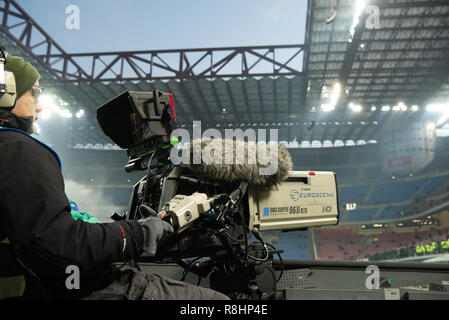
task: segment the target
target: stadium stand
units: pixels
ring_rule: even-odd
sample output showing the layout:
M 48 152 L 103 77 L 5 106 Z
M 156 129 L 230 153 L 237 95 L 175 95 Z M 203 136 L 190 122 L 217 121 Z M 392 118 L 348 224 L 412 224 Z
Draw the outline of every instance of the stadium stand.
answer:
M 387 206 L 389 207 L 385 207 L 376 218 L 376 219 L 380 220 L 387 219 L 392 219 L 396 218 L 400 216 L 404 216 L 406 211 L 407 211 L 408 206 Z
M 393 250 L 398 251 L 405 248 L 415 248 L 416 246 L 428 244 L 434 242 L 447 241 L 449 238 L 449 228 L 421 230 L 406 232 L 383 231 L 373 234 L 362 234 L 354 233 L 350 228 L 340 229 L 321 229 L 316 232 L 318 241 L 319 253 L 319 260 L 349 261 L 373 259 L 375 254 L 379 258 L 379 254 Z M 408 251 L 410 255 L 418 255 L 417 250 Z
M 344 221 L 352 221 L 350 222 L 358 221 L 358 222 L 371 220 L 379 210 L 379 208 L 373 208 L 369 209 L 361 209 L 355 210 L 355 211 L 348 215 L 348 218 Z
M 366 203 L 368 205 L 375 205 L 389 203 L 395 203 L 407 201 L 409 199 L 419 190 L 419 188 L 423 183 L 424 179 L 418 179 L 420 180 L 411 181 L 397 182 L 380 184 L 375 186 L 373 191 L 370 196 L 369 199 Z
M 391 219 L 412 215 L 426 210 L 433 206 L 443 203 L 448 195 L 449 191 L 449 174 L 444 174 L 435 177 L 431 177 L 419 178 L 421 177 L 408 178 L 404 181 L 386 182 L 375 182 L 369 186 L 365 185 L 357 186 L 352 185 L 339 187 L 340 205 L 343 213 L 344 221 L 365 221 L 360 217 L 367 217 L 366 221 L 372 220 Z M 345 207 L 345 203 L 356 203 L 357 207 L 355 211 L 346 212 Z M 373 214 L 368 214 L 374 212 Z
M 283 259 L 304 260 L 310 259 L 309 243 L 307 233 L 303 232 L 282 233 L 282 231 L 279 235 L 279 241 L 282 245 L 281 248 L 285 251 L 281 254 Z
M 364 145 L 364 146 L 323 149 L 289 149 L 295 164 L 302 164 L 295 170 L 328 170 L 335 171 L 337 176 L 340 211 L 340 224 L 356 224 L 375 223 L 380 220 L 402 218 L 422 212 L 449 199 L 449 176 L 446 158 L 437 157 L 426 169 L 412 177 L 399 177 L 393 181 L 380 175 L 380 166 L 376 162 L 378 150 L 378 145 Z M 124 167 L 128 160 L 125 150 L 91 150 L 64 148 L 60 146 L 58 150 L 63 164 L 64 179 L 77 183 L 79 188 L 83 188 L 85 193 L 93 195 L 80 200 L 82 209 L 104 220 L 108 219 L 112 211 L 119 211 L 126 210 L 133 185 L 141 178 L 142 174 L 130 174 L 125 172 Z M 287 234 L 279 238 L 286 247 L 286 254 L 299 246 L 301 241 Z M 295 254 L 297 259 L 307 258 L 310 250 L 306 249 L 301 254 Z M 346 211 L 346 203 L 356 203 L 356 209 L 352 211 Z M 354 251 L 343 256 L 355 256 Z M 78 200 L 75 194 L 73 200 Z M 328 156 L 331 151 L 333 156 Z
M 370 188 L 369 186 L 352 186 L 342 187 L 338 186 L 339 197 L 340 203 L 353 203 L 362 204 Z

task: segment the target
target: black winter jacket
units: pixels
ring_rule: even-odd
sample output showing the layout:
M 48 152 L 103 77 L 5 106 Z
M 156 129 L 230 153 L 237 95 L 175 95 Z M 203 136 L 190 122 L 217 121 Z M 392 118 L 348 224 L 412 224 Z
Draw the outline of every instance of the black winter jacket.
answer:
M 8 238 L 25 265 L 40 278 L 50 292 L 61 297 L 88 294 L 104 285 L 112 263 L 128 260 L 141 254 L 143 246 L 143 232 L 137 221 L 129 221 L 95 224 L 72 219 L 71 208 L 64 190 L 64 183 L 58 156 L 50 148 L 20 131 L 0 130 L 0 240 Z M 27 131 L 29 122 L 6 111 L 0 111 L 0 126 Z M 65 269 L 71 265 L 77 266 L 81 272 L 80 283 L 81 290 L 70 291 L 66 289 L 65 282 L 68 276 Z

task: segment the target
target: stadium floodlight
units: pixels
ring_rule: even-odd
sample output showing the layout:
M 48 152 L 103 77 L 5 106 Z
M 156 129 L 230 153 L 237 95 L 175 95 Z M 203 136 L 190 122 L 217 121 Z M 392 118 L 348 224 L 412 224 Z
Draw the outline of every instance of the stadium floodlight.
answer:
M 449 104 L 443 103 L 431 103 L 433 104 L 429 104 L 426 106 L 426 110 L 430 112 L 444 112 L 448 110 L 449 110 Z
M 84 110 L 80 109 L 82 110 L 80 110 L 76 113 L 76 117 L 78 118 L 82 118 L 80 117 L 84 116 L 85 113 Z
M 412 105 L 410 109 L 413 111 L 418 111 L 419 109 L 420 108 L 416 105 L 413 105 L 413 107 Z
M 73 116 L 71 112 L 70 111 L 66 109 L 62 109 L 60 105 L 62 104 L 67 105 L 67 103 L 56 97 L 48 95 L 41 95 L 39 98 L 39 103 L 43 106 L 43 110 L 41 112 L 41 117 L 42 119 L 46 119 L 50 118 L 53 114 L 59 114 L 61 117 L 66 118 L 70 118 Z
M 325 112 L 329 112 L 334 110 L 336 106 L 341 93 L 341 86 L 339 82 L 335 83 L 332 89 L 332 91 L 329 98 L 329 102 L 321 105 L 321 110 Z
M 407 111 L 407 107 L 403 102 L 399 102 L 398 104 L 392 107 L 392 111 L 396 111 L 394 112 L 401 111 Z
M 69 111 L 65 109 L 64 109 L 60 111 L 60 116 L 64 118 L 72 118 L 73 116 L 73 114 Z
M 330 104 L 321 104 L 321 107 L 320 107 L 323 112 L 330 112 L 334 110 L 335 108 L 336 107 Z
M 385 111 L 383 112 L 387 111 L 390 111 L 390 106 L 388 105 L 384 105 L 383 107 L 382 105 L 381 111 Z
M 440 104 L 429 104 L 426 106 L 426 110 L 430 112 L 434 112 L 441 111 L 438 109 L 440 109 L 442 105 Z
M 367 5 L 367 1 L 365 0 L 356 0 L 355 5 L 356 12 L 358 15 L 359 18 L 362 12 L 366 6 Z
M 341 93 L 341 86 L 338 82 L 334 84 L 330 99 L 330 104 L 334 106 L 335 107 L 337 103 Z
M 375 111 L 378 109 L 374 106 L 372 106 L 371 109 L 371 111 Z
M 355 9 L 354 11 L 353 22 L 350 28 L 350 38 L 347 40 L 351 43 L 354 36 L 356 26 L 358 25 L 360 21 L 360 17 L 367 4 L 367 1 L 365 0 L 357 0 L 355 3 Z
M 357 105 L 351 102 L 350 104 L 349 102 L 349 108 L 354 112 L 359 112 L 363 110 L 363 107 L 361 105 Z
M 339 97 L 341 90 L 341 86 L 339 82 L 336 82 L 333 87 L 332 93 L 331 95 L 337 98 Z

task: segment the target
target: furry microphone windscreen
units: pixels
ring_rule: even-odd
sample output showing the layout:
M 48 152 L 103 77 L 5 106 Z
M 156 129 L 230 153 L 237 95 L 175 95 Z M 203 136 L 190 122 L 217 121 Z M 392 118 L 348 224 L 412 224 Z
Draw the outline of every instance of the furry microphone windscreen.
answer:
M 193 140 L 190 144 L 190 167 L 194 173 L 200 178 L 208 180 L 231 183 L 245 181 L 251 185 L 268 186 L 274 185 L 286 180 L 290 171 L 292 170 L 292 162 L 290 154 L 285 146 L 278 144 L 258 144 L 241 140 L 225 139 L 208 139 Z

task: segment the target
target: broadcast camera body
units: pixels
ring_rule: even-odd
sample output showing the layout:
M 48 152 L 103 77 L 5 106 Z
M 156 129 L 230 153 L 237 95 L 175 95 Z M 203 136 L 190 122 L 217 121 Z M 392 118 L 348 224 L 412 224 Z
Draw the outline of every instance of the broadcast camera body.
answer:
M 140 257 L 141 261 L 160 262 L 175 262 L 185 268 L 184 277 L 189 271 L 209 279 L 211 288 L 234 297 L 245 296 L 251 299 L 270 299 L 279 298 L 276 291 L 276 272 L 272 264 L 274 254 L 281 258 L 282 250 L 278 250 L 264 241 L 261 232 L 267 230 L 304 230 L 309 227 L 338 224 L 338 201 L 335 174 L 331 172 L 291 172 L 291 160 L 284 146 L 274 146 L 287 161 L 280 161 L 281 168 L 273 175 L 261 180 L 252 179 L 250 175 L 245 176 L 245 170 L 256 170 L 257 166 L 225 164 L 227 170 L 239 173 L 231 179 L 223 180 L 221 175 L 210 173 L 217 169 L 202 163 L 196 166 L 191 164 L 173 164 L 170 158 L 179 141 L 173 132 L 177 127 L 172 95 L 156 90 L 152 92 L 125 92 L 97 109 L 97 119 L 104 133 L 120 147 L 126 149 L 130 158 L 125 168 L 127 172 L 146 172 L 145 176 L 134 186 L 128 211 L 122 215 L 114 214 L 113 219 L 144 219 L 139 209 L 142 204 L 150 207 L 154 214 L 163 210 L 167 212 L 165 219 L 173 225 L 175 232 L 162 243 L 153 257 Z M 253 242 L 249 243 L 251 233 Z

